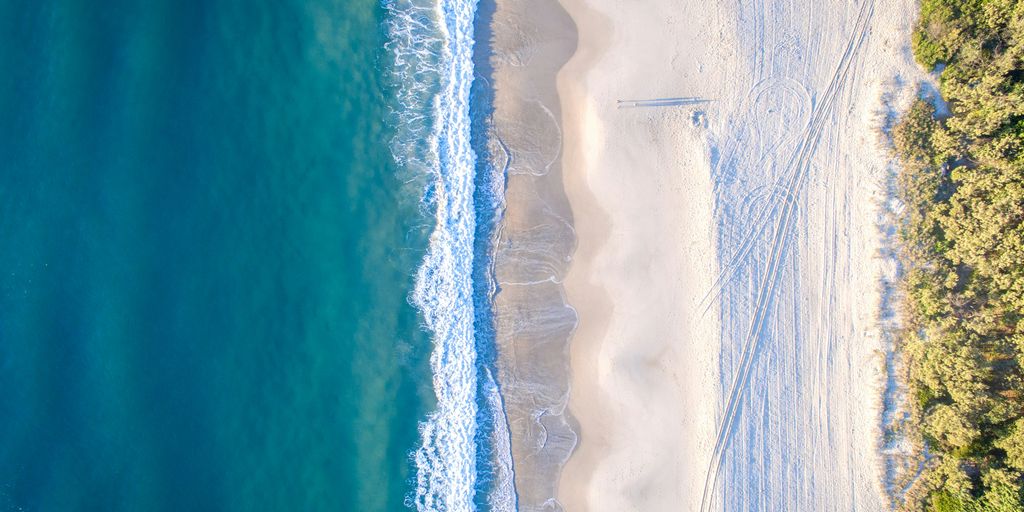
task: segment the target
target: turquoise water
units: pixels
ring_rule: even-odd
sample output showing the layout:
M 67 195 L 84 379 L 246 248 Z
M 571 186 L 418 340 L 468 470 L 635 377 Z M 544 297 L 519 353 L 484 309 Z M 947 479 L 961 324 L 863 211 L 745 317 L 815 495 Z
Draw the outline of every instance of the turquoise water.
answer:
M 0 271 L 0 510 L 56 511 L 401 510 L 415 488 L 416 468 L 410 457 L 421 443 L 416 426 L 436 407 L 428 359 L 432 344 L 409 300 L 433 220 L 419 203 L 417 184 L 405 185 L 387 144 L 394 129 L 389 123 L 385 9 L 375 0 L 168 0 L 132 1 L 0 1 Z

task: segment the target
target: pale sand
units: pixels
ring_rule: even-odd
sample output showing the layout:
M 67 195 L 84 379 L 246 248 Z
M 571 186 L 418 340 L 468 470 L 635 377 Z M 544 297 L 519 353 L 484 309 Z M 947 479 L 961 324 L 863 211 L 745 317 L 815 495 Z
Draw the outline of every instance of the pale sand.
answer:
M 877 324 L 883 263 L 877 256 L 882 239 L 878 227 L 889 164 L 879 131 L 886 102 L 904 106 L 917 75 L 907 48 L 914 12 L 913 1 L 755 0 L 750 2 L 563 0 L 578 30 L 578 50 L 559 74 L 558 89 L 562 109 L 564 178 L 578 243 L 565 283 L 568 301 L 578 313 L 579 324 L 571 343 L 571 388 L 569 408 L 579 423 L 579 444 L 562 473 L 557 499 L 569 511 L 750 510 L 885 510 L 879 448 L 883 364 Z M 697 97 L 714 101 L 703 105 L 617 108 L 616 100 Z

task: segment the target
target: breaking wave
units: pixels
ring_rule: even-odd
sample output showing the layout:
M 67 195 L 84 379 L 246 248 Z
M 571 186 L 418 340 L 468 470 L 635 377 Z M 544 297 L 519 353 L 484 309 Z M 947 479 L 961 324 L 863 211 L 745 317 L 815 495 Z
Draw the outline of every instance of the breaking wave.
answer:
M 463 512 L 483 507 L 493 510 L 514 510 L 515 503 L 507 425 L 498 388 L 489 363 L 494 360 L 488 349 L 491 286 L 480 282 L 489 279 L 490 237 L 501 202 L 500 176 L 487 176 L 492 167 L 478 162 L 472 139 L 471 96 L 474 74 L 474 21 L 478 0 L 385 0 L 388 52 L 392 60 L 392 83 L 395 102 L 391 120 L 398 130 L 391 149 L 402 174 L 424 185 L 423 206 L 435 222 L 426 253 L 417 275 L 411 301 L 420 309 L 433 341 L 431 364 L 437 407 L 420 425 L 420 447 L 412 454 L 416 470 L 415 487 L 407 503 L 420 511 Z

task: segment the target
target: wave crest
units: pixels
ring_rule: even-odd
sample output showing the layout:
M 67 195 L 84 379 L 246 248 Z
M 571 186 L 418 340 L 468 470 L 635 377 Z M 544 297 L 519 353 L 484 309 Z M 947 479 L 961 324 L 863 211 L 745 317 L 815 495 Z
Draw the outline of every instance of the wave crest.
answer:
M 422 511 L 473 511 L 477 480 L 477 404 L 478 376 L 474 319 L 473 274 L 476 219 L 474 196 L 477 157 L 471 145 L 470 90 L 473 80 L 473 37 L 476 0 L 393 0 L 385 3 L 389 41 L 387 47 L 393 59 L 394 92 L 397 104 L 392 121 L 397 124 L 398 132 L 391 149 L 402 171 L 427 180 L 424 204 L 432 208 L 435 224 L 425 256 L 417 274 L 412 300 L 422 313 L 435 342 L 431 360 L 437 407 L 420 426 L 421 446 L 413 455 L 416 471 L 416 487 L 411 505 Z

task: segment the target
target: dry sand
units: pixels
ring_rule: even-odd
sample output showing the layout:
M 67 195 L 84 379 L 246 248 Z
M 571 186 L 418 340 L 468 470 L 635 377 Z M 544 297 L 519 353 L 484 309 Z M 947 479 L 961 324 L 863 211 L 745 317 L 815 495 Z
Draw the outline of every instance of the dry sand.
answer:
M 884 369 L 878 332 L 880 215 L 889 163 L 879 134 L 888 95 L 903 105 L 917 77 L 907 46 L 915 7 L 911 0 L 705 2 L 693 0 L 563 0 L 579 34 L 577 51 L 558 75 L 564 181 L 578 244 L 564 282 L 568 303 L 578 312 L 579 324 L 571 342 L 570 410 L 578 422 L 579 442 L 558 483 L 557 501 L 569 511 L 750 510 L 881 510 L 887 507 L 879 461 L 880 413 Z M 665 98 L 698 98 L 709 102 L 692 104 Z M 659 100 L 652 104 L 618 100 Z

